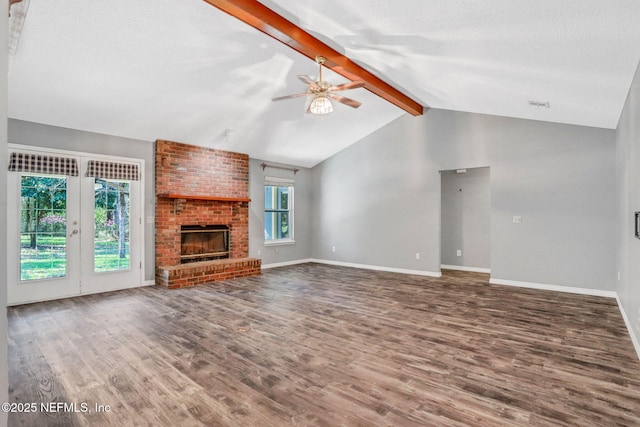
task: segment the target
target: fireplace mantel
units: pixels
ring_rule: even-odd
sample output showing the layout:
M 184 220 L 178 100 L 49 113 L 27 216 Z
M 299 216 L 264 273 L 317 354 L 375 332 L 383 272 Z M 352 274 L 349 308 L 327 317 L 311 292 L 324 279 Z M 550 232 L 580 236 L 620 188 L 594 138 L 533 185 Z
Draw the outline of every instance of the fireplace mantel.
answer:
M 157 194 L 157 197 L 172 199 L 183 199 L 198 200 L 211 201 L 234 202 L 251 202 L 251 198 L 230 197 L 210 196 L 187 194 L 168 194 L 165 193 L 161 194 Z

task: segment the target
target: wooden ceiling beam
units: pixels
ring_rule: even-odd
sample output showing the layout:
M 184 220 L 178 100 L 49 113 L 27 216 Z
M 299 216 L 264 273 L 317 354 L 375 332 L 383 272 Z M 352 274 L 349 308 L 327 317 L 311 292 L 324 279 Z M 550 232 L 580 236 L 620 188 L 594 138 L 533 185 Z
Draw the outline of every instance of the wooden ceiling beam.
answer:
M 355 63 L 345 56 L 280 15 L 255 0 L 203 0 L 211 5 L 253 27 L 288 46 L 315 61 L 316 56 L 326 57 L 325 66 L 335 72 L 352 81 L 361 80 L 365 82 L 365 88 L 375 94 L 415 116 L 423 115 L 423 106 Z

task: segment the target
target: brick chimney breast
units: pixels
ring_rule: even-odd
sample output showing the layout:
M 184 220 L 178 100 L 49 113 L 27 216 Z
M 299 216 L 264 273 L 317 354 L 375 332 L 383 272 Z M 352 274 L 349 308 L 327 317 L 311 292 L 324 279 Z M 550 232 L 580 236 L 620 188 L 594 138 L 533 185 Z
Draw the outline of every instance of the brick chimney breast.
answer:
M 189 286 L 251 275 L 260 274 L 260 260 L 248 258 L 249 236 L 248 226 L 249 210 L 249 157 L 245 154 L 210 149 L 169 141 L 157 140 L 155 144 L 156 226 L 156 283 L 172 288 Z M 229 226 L 229 259 L 181 264 L 181 227 L 192 225 L 211 225 L 216 224 Z

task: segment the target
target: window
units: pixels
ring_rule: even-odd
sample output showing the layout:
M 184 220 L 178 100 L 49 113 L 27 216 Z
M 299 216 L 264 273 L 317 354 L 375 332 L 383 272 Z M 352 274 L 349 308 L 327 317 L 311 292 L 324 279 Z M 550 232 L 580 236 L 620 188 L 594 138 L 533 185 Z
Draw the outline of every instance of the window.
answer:
M 293 242 L 294 238 L 293 233 L 293 181 L 289 180 L 272 178 L 267 177 L 264 189 L 264 231 L 266 243 L 284 243 Z

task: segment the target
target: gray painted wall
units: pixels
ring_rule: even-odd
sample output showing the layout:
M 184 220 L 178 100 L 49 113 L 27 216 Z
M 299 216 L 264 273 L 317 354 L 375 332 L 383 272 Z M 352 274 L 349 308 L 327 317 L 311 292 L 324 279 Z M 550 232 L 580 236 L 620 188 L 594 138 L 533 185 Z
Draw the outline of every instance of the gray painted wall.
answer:
M 249 229 L 250 237 L 249 247 L 250 257 L 262 258 L 262 266 L 266 265 L 306 259 L 310 258 L 310 243 L 311 201 L 310 172 L 309 168 L 295 167 L 299 169 L 295 175 L 292 171 L 272 168 L 263 169 L 261 165 L 262 160 L 250 159 L 250 196 L 251 200 L 250 207 Z M 293 179 L 294 183 L 294 244 L 264 245 L 264 185 L 266 176 Z M 293 168 L 293 166 L 269 162 L 265 162 L 271 165 Z
M 145 239 L 145 280 L 155 280 L 155 230 L 154 221 L 148 222 L 145 217 L 154 217 L 155 211 L 154 166 L 154 153 L 153 142 L 118 137 L 58 127 L 18 120 L 9 119 L 9 142 L 19 144 L 73 151 L 127 157 L 141 159 L 145 161 L 144 211 L 143 215 Z
M 490 184 L 490 168 L 484 168 L 467 168 L 465 173 L 458 173 L 454 170 L 441 172 L 441 263 L 445 265 L 490 269 L 491 211 Z M 461 250 L 461 256 L 457 256 L 457 250 Z
M 440 170 L 491 166 L 491 262 L 492 278 L 506 280 L 613 291 L 615 287 L 615 131 L 609 130 L 431 109 L 422 117 L 404 116 L 313 168 L 312 177 L 314 219 L 312 233 L 314 258 L 380 266 L 436 272 L 440 271 Z M 523 216 L 522 224 L 512 224 L 513 215 Z M 414 259 L 417 251 L 422 255 L 420 260 Z
M 250 256 L 262 258 L 263 264 L 269 264 L 310 258 L 310 170 L 302 167 L 295 175 L 290 171 L 275 169 L 262 170 L 261 160 L 250 159 L 250 196 L 252 200 L 250 204 Z M 20 144 L 74 151 L 145 159 L 145 217 L 153 217 L 155 211 L 154 168 L 154 153 L 153 142 L 130 139 L 11 119 L 9 119 L 9 142 Z M 263 217 L 264 197 L 263 193 L 264 175 L 295 179 L 295 244 L 290 245 L 264 246 Z M 145 221 L 145 280 L 154 280 L 155 256 L 155 228 L 153 222 Z
M 8 7 L 8 0 L 0 0 L 0 28 L 5 28 L 0 33 L 0 46 L 4 46 L 0 51 L 0 182 L 3 186 L 7 181 L 7 171 L 6 165 L 8 164 L 7 151 L 8 84 L 8 56 L 6 47 L 8 42 L 7 38 L 8 18 L 6 11 Z M 7 270 L 6 247 L 0 253 L 0 402 L 8 402 L 8 356 L 7 349 L 8 345 L 7 332 L 7 286 Z M 6 246 L 7 237 L 6 225 L 7 221 L 7 195 L 4 188 L 0 193 L 0 242 Z M 0 411 L 0 426 L 7 426 L 7 413 Z
M 620 279 L 617 283 L 617 292 L 621 303 L 630 323 L 631 328 L 637 343 L 640 338 L 640 240 L 634 237 L 634 212 L 640 210 L 640 67 L 636 73 L 616 131 L 618 174 L 618 244 L 617 248 L 618 258 L 617 263 Z M 640 353 L 640 348 L 635 349 Z

